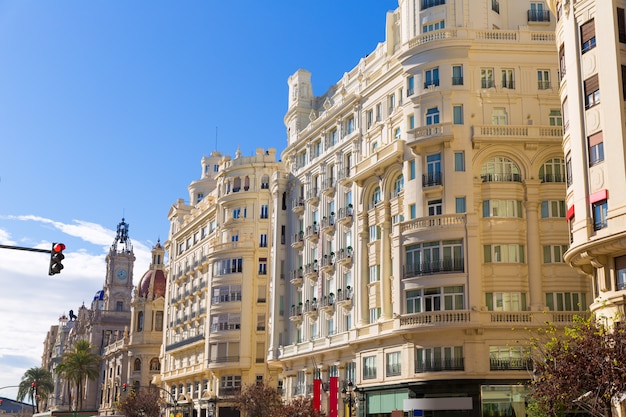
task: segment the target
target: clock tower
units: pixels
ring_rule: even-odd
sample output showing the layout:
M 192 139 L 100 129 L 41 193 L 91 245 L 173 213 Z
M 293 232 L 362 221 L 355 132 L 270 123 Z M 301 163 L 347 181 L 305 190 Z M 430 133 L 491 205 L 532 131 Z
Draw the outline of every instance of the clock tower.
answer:
M 135 259 L 131 241 L 128 234 L 129 226 L 123 219 L 117 226 L 117 234 L 106 258 L 106 277 L 102 305 L 102 309 L 106 311 L 130 311 L 131 302 L 133 287 L 133 267 Z

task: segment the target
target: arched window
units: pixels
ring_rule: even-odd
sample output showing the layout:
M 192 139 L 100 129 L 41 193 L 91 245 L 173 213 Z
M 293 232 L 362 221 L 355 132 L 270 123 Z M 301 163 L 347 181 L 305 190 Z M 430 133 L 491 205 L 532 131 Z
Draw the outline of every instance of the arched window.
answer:
M 143 331 L 144 323 L 144 313 L 140 311 L 137 316 L 137 331 L 139 332 Z
M 493 157 L 486 162 L 481 168 L 481 177 L 483 182 L 521 182 L 521 176 L 519 168 L 513 161 L 505 157 Z
M 267 175 L 263 175 L 261 179 L 261 189 L 269 189 L 269 176 Z
M 150 371 L 160 371 L 160 364 L 159 359 L 155 357 L 156 358 L 152 358 L 150 362 Z
M 545 162 L 541 167 L 539 171 L 539 177 L 541 181 L 545 183 L 552 182 L 565 182 L 565 163 L 563 158 L 554 158 Z
M 381 191 L 380 187 L 376 187 L 373 192 L 372 194 L 371 203 L 371 208 L 372 208 L 381 201 Z
M 250 181 L 249 176 L 246 176 L 244 180 L 244 190 L 247 191 L 249 190 L 250 186 Z
M 141 371 L 141 360 L 138 358 L 136 358 L 134 362 L 133 370 L 136 371 Z
M 239 192 L 241 188 L 241 181 L 240 177 L 236 177 L 234 180 L 233 187 L 233 192 Z

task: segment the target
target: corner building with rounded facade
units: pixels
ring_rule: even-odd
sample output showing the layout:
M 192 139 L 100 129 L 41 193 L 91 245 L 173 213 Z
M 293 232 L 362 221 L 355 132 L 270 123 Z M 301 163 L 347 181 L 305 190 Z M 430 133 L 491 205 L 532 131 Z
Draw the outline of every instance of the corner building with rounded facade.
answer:
M 527 331 L 549 322 L 566 326 L 577 312 L 585 311 L 592 297 L 589 281 L 563 262 L 569 243 L 566 215 L 566 172 L 561 142 L 563 134 L 553 16 L 542 1 L 399 0 L 399 7 L 386 15 L 386 39 L 321 96 L 313 95 L 312 74 L 302 68 L 289 77 L 289 104 L 285 119 L 289 143 L 281 155 L 289 173 L 287 239 L 283 274 L 272 275 L 273 308 L 270 316 L 269 365 L 279 369 L 286 398 L 318 395 L 322 410 L 331 415 L 383 416 L 395 410 L 422 410 L 425 416 L 522 416 L 525 412 L 524 383 L 532 373 Z M 333 376 L 339 379 L 339 394 L 329 386 Z M 351 401 L 343 398 L 342 389 L 352 393 Z M 319 393 L 313 381 L 322 380 Z

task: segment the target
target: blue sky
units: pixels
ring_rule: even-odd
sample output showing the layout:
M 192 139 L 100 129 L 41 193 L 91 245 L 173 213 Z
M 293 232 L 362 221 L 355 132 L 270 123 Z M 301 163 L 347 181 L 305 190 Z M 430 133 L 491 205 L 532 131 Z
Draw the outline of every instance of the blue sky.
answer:
M 136 281 L 148 267 L 150 247 L 158 240 L 166 241 L 169 228 L 167 211 L 178 198 L 188 199 L 187 185 L 200 176 L 200 158 L 216 149 L 233 156 L 238 146 L 244 155 L 252 155 L 257 147 L 275 147 L 280 154 L 286 144 L 284 117 L 288 97 L 287 78 L 301 67 L 311 71 L 314 93 L 321 95 L 385 39 L 385 13 L 397 7 L 397 0 L 238 1 L 194 0 L 175 1 L 101 0 L 0 0 L 0 244 L 49 249 L 51 241 L 65 242 L 68 247 L 62 274 L 48 277 L 48 255 L 0 249 L 0 324 L 4 330 L 0 342 L 0 386 L 17 385 L 26 369 L 39 365 L 45 333 L 60 315 L 89 302 L 104 281 L 105 256 L 114 238 L 116 224 L 125 216 L 136 255 Z M 0 396 L 14 398 L 17 390 L 3 389 Z

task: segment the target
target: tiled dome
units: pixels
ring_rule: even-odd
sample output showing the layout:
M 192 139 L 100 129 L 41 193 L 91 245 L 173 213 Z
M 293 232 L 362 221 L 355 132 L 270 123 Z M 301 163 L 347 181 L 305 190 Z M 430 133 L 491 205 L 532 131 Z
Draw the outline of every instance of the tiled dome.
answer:
M 159 269 L 154 270 L 150 270 L 145 273 L 141 279 L 138 286 L 139 292 L 139 296 L 145 298 L 157 298 L 165 296 L 166 288 L 166 278 L 164 272 Z M 149 296 L 151 287 L 153 292 L 153 296 Z

